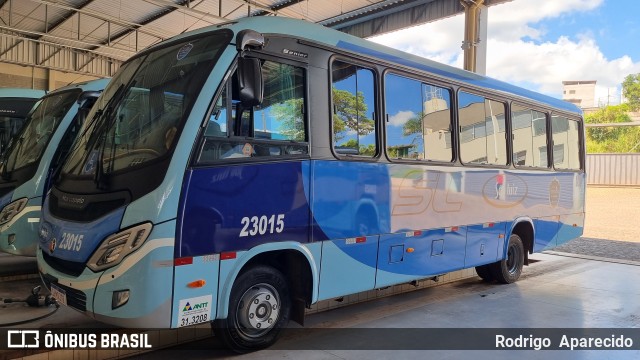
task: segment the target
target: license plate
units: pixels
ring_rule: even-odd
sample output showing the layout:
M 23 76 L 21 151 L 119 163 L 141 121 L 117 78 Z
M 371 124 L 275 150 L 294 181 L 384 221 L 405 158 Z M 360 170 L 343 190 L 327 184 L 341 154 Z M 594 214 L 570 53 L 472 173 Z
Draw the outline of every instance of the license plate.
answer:
M 58 302 L 58 304 L 64 305 L 66 306 L 67 305 L 66 294 L 65 290 L 62 289 L 53 284 L 51 284 L 51 294 L 54 299 Z

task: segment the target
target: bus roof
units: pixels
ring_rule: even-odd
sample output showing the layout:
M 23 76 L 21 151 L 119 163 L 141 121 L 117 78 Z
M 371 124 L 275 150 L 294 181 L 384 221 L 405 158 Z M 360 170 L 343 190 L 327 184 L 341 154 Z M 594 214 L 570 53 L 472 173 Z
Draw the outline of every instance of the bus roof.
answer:
M 0 98 L 28 98 L 39 99 L 47 93 L 43 90 L 39 90 L 23 88 L 0 88 Z
M 237 34 L 240 30 L 249 29 L 266 34 L 282 34 L 306 39 L 355 53 L 360 54 L 431 73 L 441 77 L 452 79 L 461 84 L 497 91 L 525 99 L 530 100 L 561 110 L 579 115 L 583 114 L 581 109 L 574 104 L 549 96 L 529 90 L 498 80 L 440 63 L 401 51 L 306 21 L 282 17 L 264 17 L 260 16 L 240 19 L 225 26 Z M 215 25 L 180 35 L 176 39 L 195 34 L 208 32 L 220 29 L 224 25 Z
M 103 78 L 101 79 L 92 80 L 76 83 L 70 84 L 52 91 L 53 92 L 57 92 L 72 89 L 79 88 L 84 91 L 99 90 L 103 90 L 106 86 L 110 80 L 110 78 Z

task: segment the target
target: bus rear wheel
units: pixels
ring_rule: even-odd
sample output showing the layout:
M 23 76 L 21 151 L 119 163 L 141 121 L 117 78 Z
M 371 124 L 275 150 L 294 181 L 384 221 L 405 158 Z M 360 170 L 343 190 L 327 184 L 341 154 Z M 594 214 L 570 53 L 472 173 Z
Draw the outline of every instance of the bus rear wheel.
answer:
M 230 349 L 241 353 L 266 348 L 275 343 L 281 330 L 288 323 L 291 303 L 287 281 L 283 274 L 275 268 L 267 266 L 256 266 L 241 274 L 234 283 L 229 301 L 229 310 L 227 319 L 218 319 L 214 324 L 214 332 Z
M 524 263 L 524 247 L 521 238 L 516 234 L 512 234 L 509 239 L 506 258 L 502 260 L 492 264 L 491 271 L 495 279 L 500 283 L 509 284 L 517 281 L 520 276 L 521 275 Z

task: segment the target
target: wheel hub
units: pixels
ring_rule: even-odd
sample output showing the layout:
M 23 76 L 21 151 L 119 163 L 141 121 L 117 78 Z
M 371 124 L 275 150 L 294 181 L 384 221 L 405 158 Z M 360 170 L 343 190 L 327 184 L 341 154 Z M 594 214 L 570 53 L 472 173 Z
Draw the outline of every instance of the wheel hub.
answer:
M 279 300 L 273 287 L 267 284 L 259 284 L 247 290 L 243 295 L 240 302 L 237 314 L 239 323 L 247 330 L 256 330 L 256 336 L 267 331 L 276 324 L 280 309 Z

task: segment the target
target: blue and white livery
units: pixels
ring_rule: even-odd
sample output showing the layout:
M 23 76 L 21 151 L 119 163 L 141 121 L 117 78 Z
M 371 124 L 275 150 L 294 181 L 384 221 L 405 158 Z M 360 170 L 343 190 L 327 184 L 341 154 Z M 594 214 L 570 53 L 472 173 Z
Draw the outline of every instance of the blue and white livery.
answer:
M 27 118 L 21 132 L 17 134 L 11 145 L 5 153 L 0 169 L 0 250 L 11 254 L 27 256 L 35 256 L 39 238 L 38 234 L 41 215 L 41 208 L 44 196 L 63 159 L 70 150 L 73 143 L 79 132 L 78 112 L 83 108 L 88 110 L 107 83 L 107 78 L 68 86 L 56 90 L 43 97 Z
M 306 22 L 280 18 L 255 17 L 180 35 L 139 53 L 121 67 L 88 116 L 94 120 L 67 159 L 44 202 L 38 262 L 42 278 L 59 301 L 101 321 L 121 326 L 177 328 L 210 321 L 227 345 L 241 352 L 271 345 L 290 318 L 302 323 L 305 308 L 318 301 L 429 277 L 473 266 L 485 281 L 516 282 L 530 253 L 553 247 L 581 235 L 584 221 L 584 137 L 581 111 L 574 105 L 485 77 L 416 57 Z

